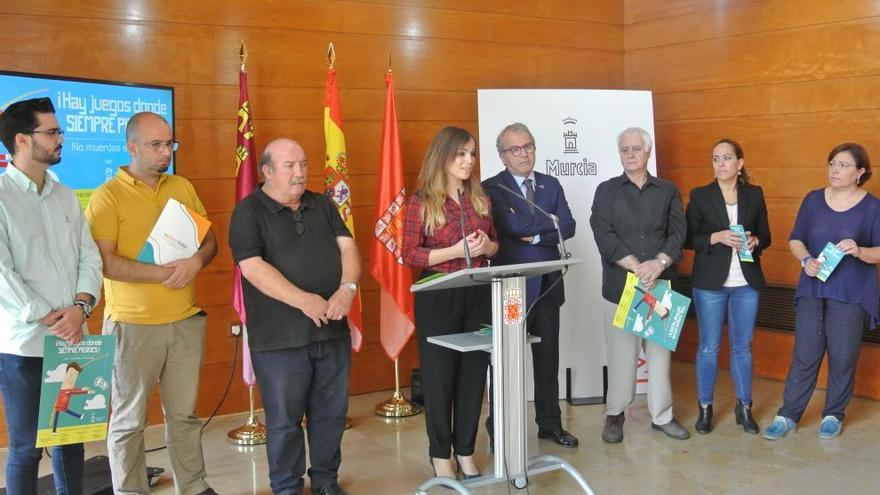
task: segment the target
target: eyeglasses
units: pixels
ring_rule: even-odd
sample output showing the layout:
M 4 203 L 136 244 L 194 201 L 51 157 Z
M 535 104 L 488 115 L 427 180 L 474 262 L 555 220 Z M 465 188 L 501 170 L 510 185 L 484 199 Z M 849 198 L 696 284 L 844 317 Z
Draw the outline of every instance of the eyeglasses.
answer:
M 508 152 L 515 157 L 522 156 L 524 152 L 527 153 L 531 153 L 535 152 L 536 148 L 535 144 L 530 142 L 522 146 L 514 146 L 501 150 L 504 152 Z
M 291 210 L 295 223 L 295 227 L 297 235 L 302 236 L 305 230 L 303 221 L 302 212 L 298 210 Z
M 64 135 L 65 131 L 59 128 L 52 128 L 54 129 L 42 130 L 33 130 L 27 134 L 44 134 L 54 139 L 56 139 Z
M 848 170 L 857 166 L 850 163 L 839 161 L 835 161 L 833 160 L 828 162 L 829 169 L 838 168 L 842 170 Z
M 179 142 L 173 140 L 163 141 L 159 140 L 155 140 L 150 142 L 144 143 L 155 151 L 158 152 L 165 148 L 167 148 L 173 152 L 177 151 L 179 147 Z

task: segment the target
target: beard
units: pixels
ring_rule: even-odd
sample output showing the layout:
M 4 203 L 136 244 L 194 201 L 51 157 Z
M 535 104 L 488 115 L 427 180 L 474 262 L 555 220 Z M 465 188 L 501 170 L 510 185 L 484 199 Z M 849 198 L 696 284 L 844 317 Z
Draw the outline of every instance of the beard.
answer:
M 46 148 L 35 142 L 32 143 L 31 151 L 32 159 L 37 162 L 46 164 L 50 166 L 60 163 L 61 159 L 61 153 L 62 145 L 58 145 L 55 151 L 51 152 Z

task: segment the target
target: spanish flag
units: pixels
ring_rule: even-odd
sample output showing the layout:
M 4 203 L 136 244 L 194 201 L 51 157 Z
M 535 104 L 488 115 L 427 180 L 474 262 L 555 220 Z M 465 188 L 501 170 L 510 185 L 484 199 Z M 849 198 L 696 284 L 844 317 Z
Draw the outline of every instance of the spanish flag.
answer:
M 347 156 L 342 122 L 340 101 L 335 69 L 332 64 L 329 69 L 326 90 L 324 113 L 324 129 L 326 149 L 325 156 L 325 169 L 326 177 L 324 185 L 324 193 L 336 205 L 343 220 L 351 233 L 355 234 L 351 203 L 351 195 Z M 348 315 L 348 319 L 353 349 L 358 352 L 361 348 L 363 337 L 361 311 L 360 291 L 359 289 L 352 303 L 351 309 Z

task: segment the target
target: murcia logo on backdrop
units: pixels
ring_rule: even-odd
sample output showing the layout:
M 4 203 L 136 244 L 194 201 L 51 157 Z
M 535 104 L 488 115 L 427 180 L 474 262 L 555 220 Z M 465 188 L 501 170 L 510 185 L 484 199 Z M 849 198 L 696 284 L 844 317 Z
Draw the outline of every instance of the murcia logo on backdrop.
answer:
M 588 160 L 588 158 L 579 156 L 573 157 L 567 156 L 561 159 L 559 158 L 549 158 L 545 160 L 545 164 L 546 174 L 553 176 L 594 176 L 598 175 L 597 164 Z M 577 126 L 578 120 L 570 115 L 562 119 L 562 155 L 579 155 L 577 139 L 578 137 Z
M 564 126 L 574 126 L 577 124 L 577 120 L 572 117 L 567 117 L 562 120 L 564 132 L 563 133 L 563 153 L 569 154 L 572 153 L 578 153 L 577 146 L 577 135 L 576 128 L 566 127 Z

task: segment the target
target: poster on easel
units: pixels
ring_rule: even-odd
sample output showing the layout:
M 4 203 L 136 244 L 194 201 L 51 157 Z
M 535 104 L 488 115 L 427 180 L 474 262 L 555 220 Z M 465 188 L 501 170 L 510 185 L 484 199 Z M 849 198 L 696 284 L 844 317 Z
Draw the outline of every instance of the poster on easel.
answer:
M 45 336 L 44 354 L 36 448 L 102 440 L 106 438 L 116 337 L 111 335 L 84 336 L 78 344 L 71 344 L 55 336 Z

